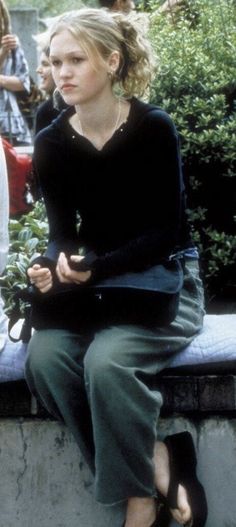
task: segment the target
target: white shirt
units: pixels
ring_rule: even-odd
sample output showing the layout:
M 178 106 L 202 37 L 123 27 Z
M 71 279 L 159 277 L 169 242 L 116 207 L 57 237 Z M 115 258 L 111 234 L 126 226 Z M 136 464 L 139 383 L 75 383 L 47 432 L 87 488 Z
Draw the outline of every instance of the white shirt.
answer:
M 2 144 L 1 137 L 0 140 L 0 274 L 2 274 L 6 265 L 9 245 L 8 223 L 9 219 L 9 200 L 8 181 L 6 164 L 4 150 Z M 7 318 L 4 312 L 3 308 L 4 304 L 0 293 L 0 352 L 3 349 L 8 337 L 7 330 Z

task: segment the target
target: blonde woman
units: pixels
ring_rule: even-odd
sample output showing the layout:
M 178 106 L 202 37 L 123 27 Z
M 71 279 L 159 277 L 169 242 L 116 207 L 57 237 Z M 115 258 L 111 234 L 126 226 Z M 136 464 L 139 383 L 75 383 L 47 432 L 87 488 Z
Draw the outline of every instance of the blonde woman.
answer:
M 156 374 L 168 365 L 174 354 L 189 343 L 202 326 L 203 310 L 201 284 L 197 274 L 197 262 L 186 222 L 178 138 L 173 122 L 165 112 L 136 98 L 144 94 L 152 79 L 153 61 L 149 43 L 132 17 L 99 9 L 82 9 L 61 18 L 51 30 L 50 57 L 55 84 L 69 106 L 50 127 L 40 132 L 36 139 L 34 160 L 46 205 L 50 229 L 49 242 L 46 255 L 34 261 L 27 274 L 42 297 L 62 285 L 75 284 L 82 289 L 103 279 L 141 270 L 168 259 L 174 252 L 189 248 L 184 267 L 184 281 L 176 319 L 159 327 L 156 322 L 159 308 L 158 301 L 151 314 L 143 312 L 140 322 L 131 321 L 128 312 L 121 323 L 114 322 L 109 316 L 98 320 L 91 315 L 85 322 L 79 309 L 59 313 L 60 323 L 54 321 L 56 327 L 38 328 L 30 341 L 26 375 L 30 388 L 52 414 L 68 425 L 95 475 L 95 494 L 98 501 L 108 505 L 123 501 L 128 503 L 124 527 L 152 527 L 160 525 L 159 504 L 162 500 L 178 523 L 201 527 L 206 523 L 207 508 L 204 491 L 196 476 L 196 456 L 191 436 L 186 431 L 158 440 L 158 417 L 162 402 L 161 393 L 152 390 L 152 382 Z M 78 213 L 80 218 L 79 230 L 76 222 Z
M 35 135 L 42 129 L 51 124 L 52 121 L 58 116 L 59 112 L 67 106 L 62 98 L 58 93 L 57 101 L 54 96 L 56 86 L 55 85 L 51 70 L 51 64 L 49 58 L 49 45 L 46 45 L 41 48 L 40 55 L 39 64 L 36 71 L 40 78 L 40 89 L 45 93 L 46 100 L 42 102 L 38 108 L 36 113 L 35 124 Z

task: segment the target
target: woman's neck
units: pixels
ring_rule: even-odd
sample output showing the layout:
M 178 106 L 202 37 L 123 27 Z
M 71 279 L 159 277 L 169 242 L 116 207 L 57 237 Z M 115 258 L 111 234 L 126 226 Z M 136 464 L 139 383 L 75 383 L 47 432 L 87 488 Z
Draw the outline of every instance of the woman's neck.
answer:
M 123 99 L 122 99 L 113 95 L 111 97 L 100 102 L 96 101 L 96 105 L 92 104 L 80 105 L 76 106 L 76 113 L 70 118 L 70 123 L 75 130 L 81 135 L 85 137 L 100 151 L 106 142 L 111 138 L 122 122 L 127 119 L 130 104 Z

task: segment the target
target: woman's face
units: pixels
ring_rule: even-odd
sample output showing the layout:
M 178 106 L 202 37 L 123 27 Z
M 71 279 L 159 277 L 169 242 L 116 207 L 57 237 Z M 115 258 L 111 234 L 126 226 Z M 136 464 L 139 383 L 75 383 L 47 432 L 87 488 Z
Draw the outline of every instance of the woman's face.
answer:
M 64 29 L 59 33 L 53 36 L 50 47 L 50 60 L 52 69 L 52 73 L 55 83 L 66 103 L 70 105 L 79 105 L 96 100 L 102 93 L 106 94 L 107 90 L 111 90 L 111 82 L 108 75 L 110 69 L 109 64 L 109 60 L 105 63 L 99 65 L 96 69 L 87 55 L 80 45 L 78 41 L 68 30 Z
M 40 87 L 42 90 L 46 92 L 46 94 L 51 95 L 53 92 L 55 88 L 55 84 L 52 75 L 51 69 L 51 65 L 49 59 L 46 54 L 42 51 L 40 58 L 40 62 L 38 67 L 36 71 L 39 75 L 41 80 Z

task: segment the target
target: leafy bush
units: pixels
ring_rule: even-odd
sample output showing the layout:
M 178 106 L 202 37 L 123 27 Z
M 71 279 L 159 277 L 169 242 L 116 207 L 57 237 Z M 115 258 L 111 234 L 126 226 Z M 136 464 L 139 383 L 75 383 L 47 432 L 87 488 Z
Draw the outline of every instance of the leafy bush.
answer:
M 22 216 L 19 220 L 11 219 L 9 225 L 10 242 L 8 262 L 5 271 L 4 275 L 0 278 L 1 290 L 6 303 L 6 312 L 9 313 L 13 306 L 13 298 L 15 293 L 18 288 L 22 288 L 26 286 L 26 272 L 31 260 L 44 252 L 47 243 L 48 235 L 48 224 L 45 218 L 45 210 L 43 202 L 38 201 L 35 206 L 34 210 L 27 214 Z
M 209 290 L 213 293 L 229 284 L 236 285 L 236 270 L 235 257 L 236 239 L 235 235 L 236 203 L 236 112 L 235 98 L 236 94 L 236 5 L 234 0 L 223 0 L 219 2 L 212 0 L 189 0 L 186 7 L 171 15 L 161 15 L 156 10 L 160 2 L 149 4 L 151 24 L 151 36 L 158 60 L 157 73 L 152 91 L 152 101 L 164 108 L 171 114 L 180 133 L 184 172 L 189 199 L 189 214 L 194 226 L 194 235 L 201 249 L 205 279 Z

